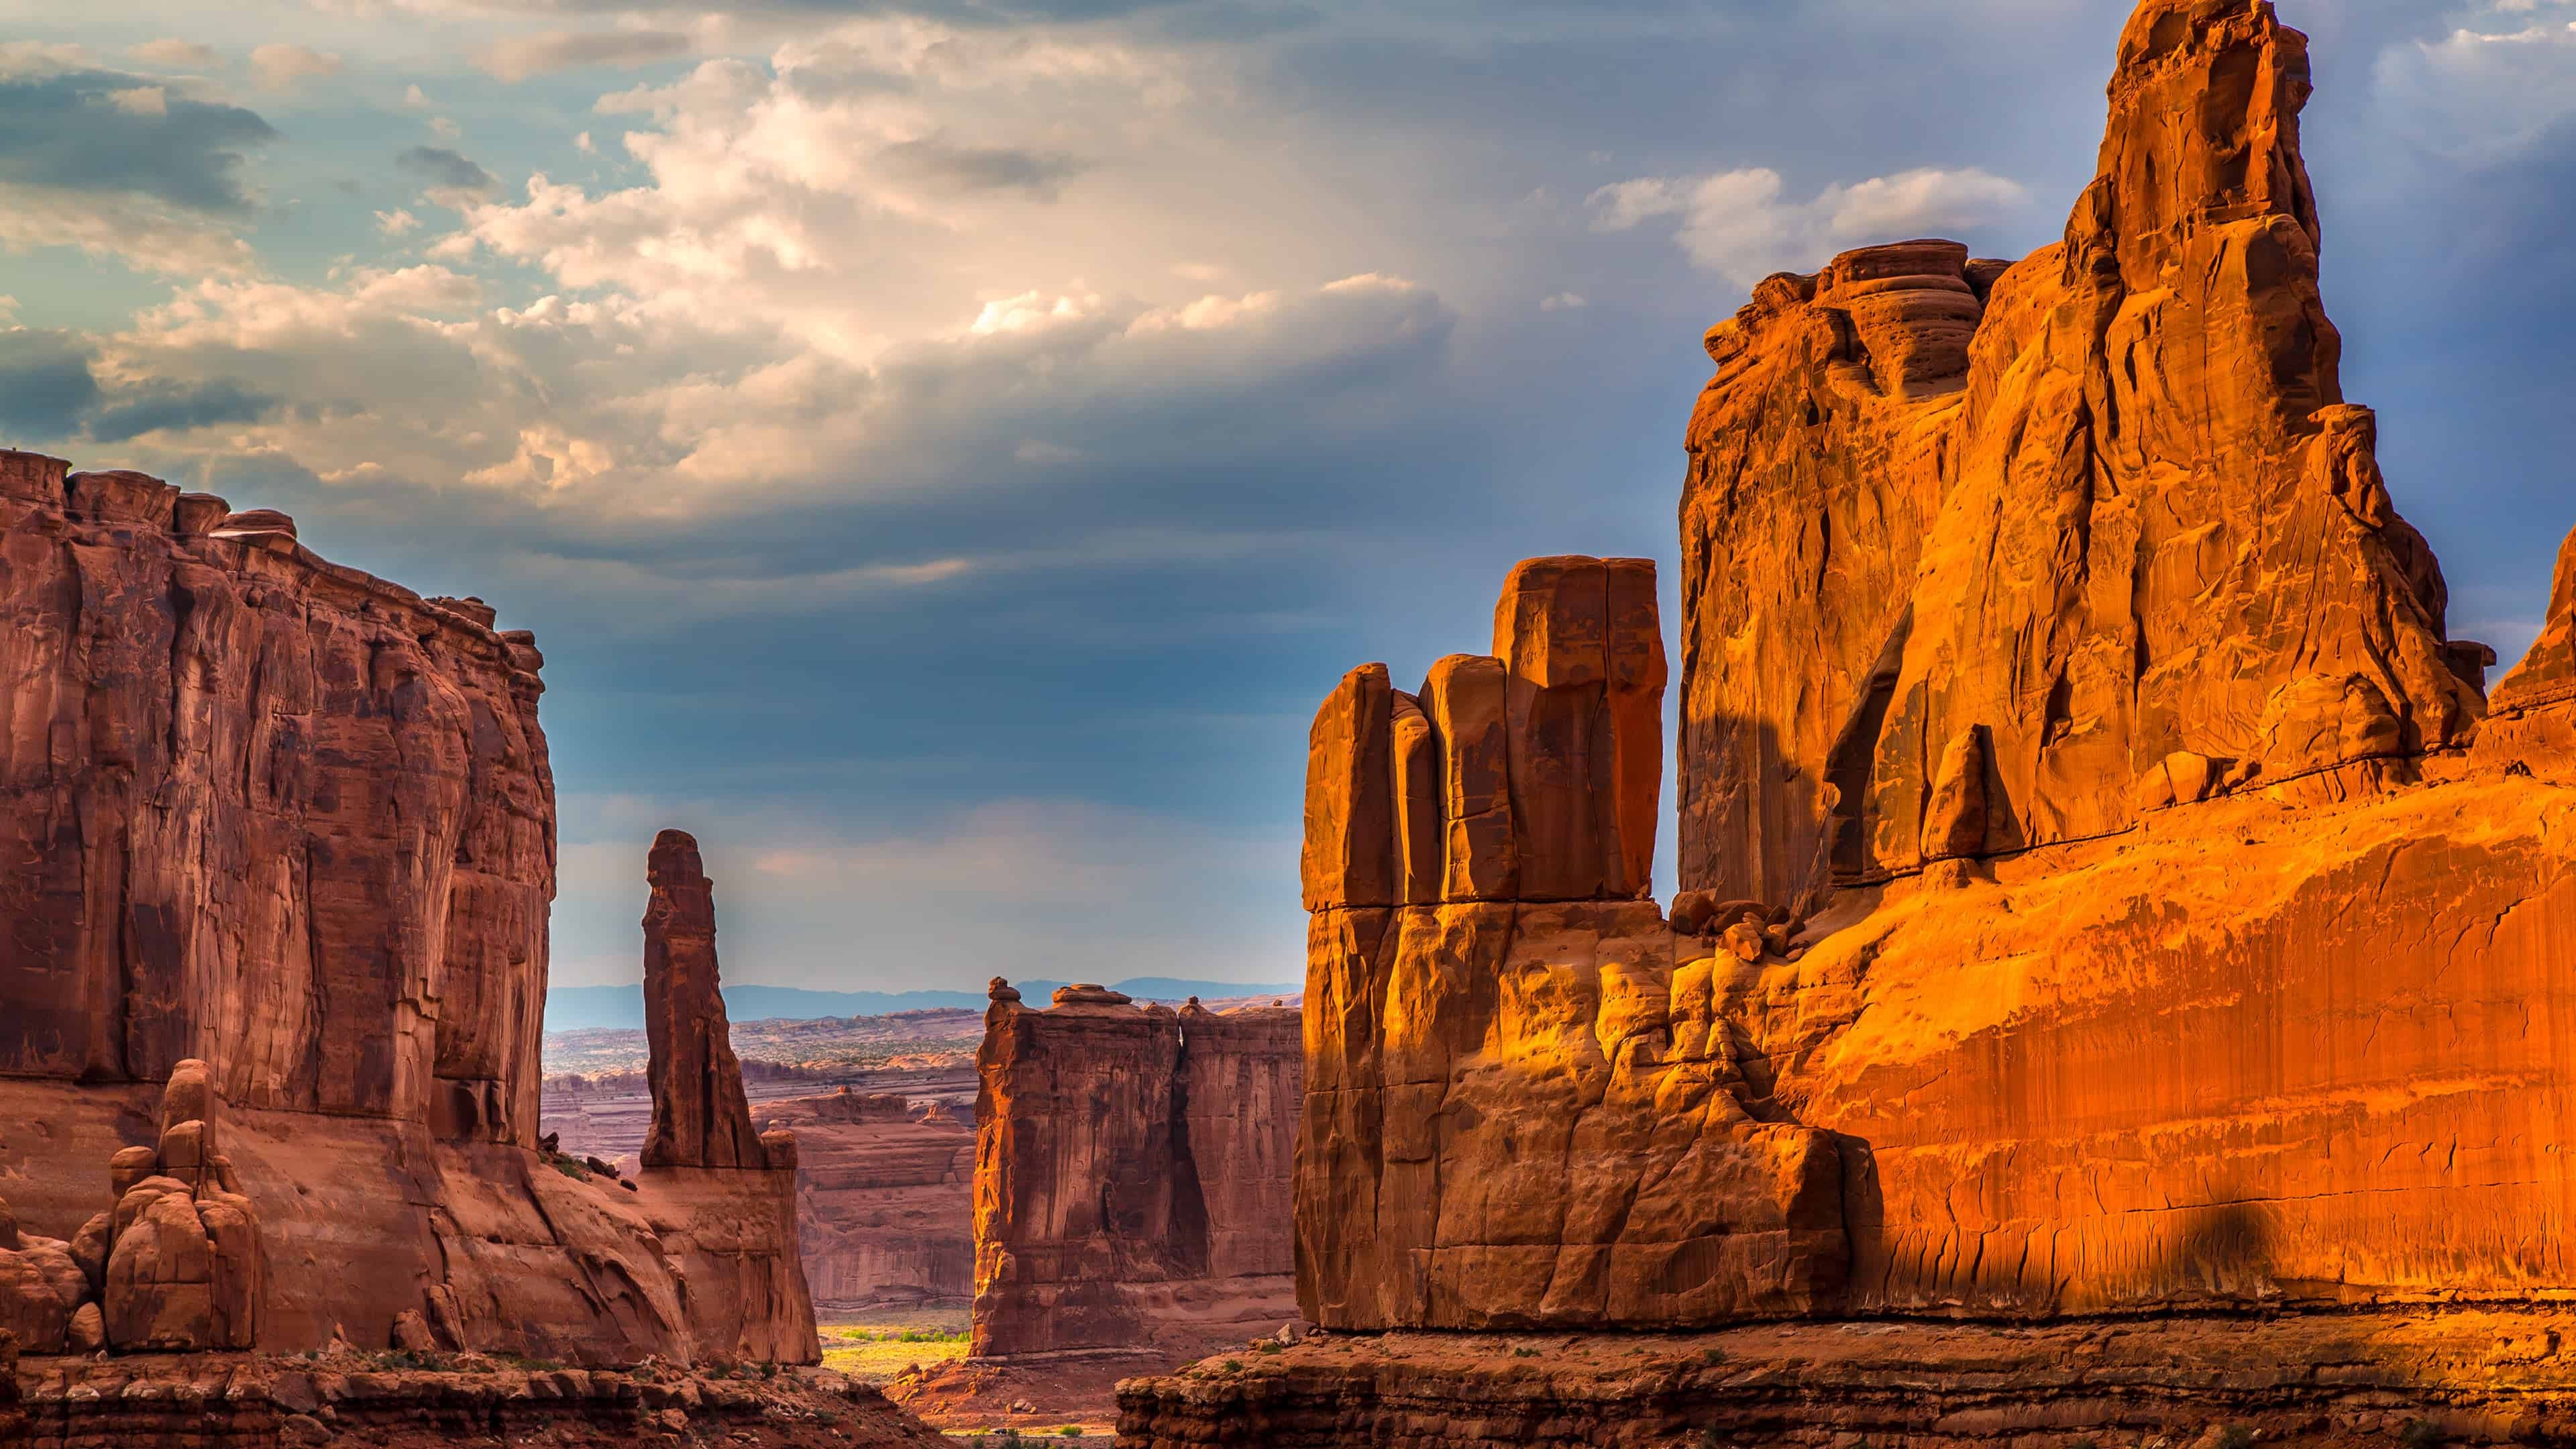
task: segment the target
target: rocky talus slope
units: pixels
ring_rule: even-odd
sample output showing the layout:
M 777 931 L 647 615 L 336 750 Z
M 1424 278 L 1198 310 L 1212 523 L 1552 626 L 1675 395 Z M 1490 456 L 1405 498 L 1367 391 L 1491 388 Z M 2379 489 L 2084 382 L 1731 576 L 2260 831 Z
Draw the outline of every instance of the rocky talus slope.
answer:
M 2557 1420 L 2557 1328 L 2540 1305 L 2576 1288 L 2563 1230 L 2572 1182 L 2557 1123 L 2576 1079 L 2576 829 L 2576 563 L 2562 565 L 2542 640 L 2489 697 L 2486 646 L 2448 636 L 2440 567 L 2391 504 L 2369 412 L 2344 398 L 2317 278 L 2322 229 L 2299 147 L 2307 46 L 2265 0 L 2144 0 L 2121 33 L 2099 168 L 2059 243 L 2009 265 L 1933 240 L 1869 248 L 1769 281 L 1706 341 L 1716 369 L 1686 430 L 1678 893 L 1666 911 L 1649 894 L 1663 653 L 1644 564 L 1571 558 L 1524 563 L 1505 587 L 1490 655 L 1447 658 L 1409 695 L 1370 665 L 1326 700 L 1311 736 L 1305 872 L 1310 935 L 1308 1082 L 1297 1195 L 1301 1299 L 1314 1323 L 1393 1338 L 1243 1360 L 1289 1443 L 1651 1443 L 1647 1430 L 1821 1441 L 1858 1432 L 2038 1441 L 2243 1425 L 2332 1439 L 2461 1410 L 2458 1433 Z M 1228 1443 L 1257 1407 L 1208 1367 L 1126 1393 L 1132 1443 Z M 1793 1351 L 1737 1373 L 1683 1368 L 1704 1334 L 1771 1320 Z M 1981 1406 L 1958 1420 L 1834 1407 L 1902 1397 L 1921 1356 L 1996 1371 L 1920 1381 L 1931 1402 Z M 2107 1398 L 2154 1400 L 2152 1413 L 2092 1405 L 2086 1334 L 2148 1354 Z M 1605 1331 L 1675 1337 L 1575 1341 L 1596 1358 L 1627 1343 L 1642 1361 L 1604 1381 L 1545 1345 Z M 1486 1413 L 1505 1384 L 1526 1418 Z

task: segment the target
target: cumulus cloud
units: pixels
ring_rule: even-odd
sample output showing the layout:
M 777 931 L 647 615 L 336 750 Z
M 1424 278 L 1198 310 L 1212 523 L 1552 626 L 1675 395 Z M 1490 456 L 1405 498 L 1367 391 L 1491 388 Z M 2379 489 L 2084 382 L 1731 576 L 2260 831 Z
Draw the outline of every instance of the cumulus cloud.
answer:
M 1969 230 L 1992 223 L 2024 207 L 2031 198 L 2022 184 L 1973 168 L 1958 170 L 1918 169 L 1847 185 L 1833 184 L 1805 202 L 1786 200 L 1784 178 L 1769 168 L 1753 168 L 1706 176 L 1637 178 L 1598 188 L 1589 198 L 1596 232 L 1628 231 L 1652 220 L 1673 219 L 1676 241 L 1695 264 L 1747 288 L 1776 270 L 1812 270 L 1836 251 L 1871 242 Z
M 47 246 L 72 246 L 157 272 L 230 271 L 250 261 L 233 221 L 251 211 L 253 198 L 243 174 L 249 153 L 276 140 L 277 134 L 260 115 L 240 107 L 196 99 L 129 74 L 88 69 L 37 69 L 0 76 L 0 248 L 21 252 Z
M 274 42 L 256 47 L 250 54 L 250 63 L 260 87 L 272 91 L 289 91 L 305 80 L 335 75 L 342 69 L 343 61 L 339 55 L 321 51 L 296 43 Z
M 685 56 L 691 49 L 690 37 L 679 31 L 651 29 L 587 31 L 556 31 L 502 38 L 475 52 L 476 66 L 504 81 L 516 82 L 535 76 L 588 66 L 635 67 Z

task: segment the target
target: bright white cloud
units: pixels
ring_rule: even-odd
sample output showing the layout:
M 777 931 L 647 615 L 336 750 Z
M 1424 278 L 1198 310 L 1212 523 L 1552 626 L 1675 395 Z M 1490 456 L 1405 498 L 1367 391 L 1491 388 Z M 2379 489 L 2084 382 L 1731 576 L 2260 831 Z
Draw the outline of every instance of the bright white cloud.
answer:
M 1747 287 L 1778 270 L 1814 270 L 1841 249 L 1873 242 L 1969 230 L 2005 219 L 2029 203 L 2029 192 L 2018 183 L 1975 168 L 1956 170 L 1918 169 L 1848 185 L 1833 184 L 1805 202 L 1786 200 L 1784 179 L 1772 169 L 1756 168 L 1698 177 L 1638 178 L 1601 187 L 1589 199 L 1597 232 L 1626 231 L 1656 219 L 1674 219 L 1676 241 L 1695 264 Z

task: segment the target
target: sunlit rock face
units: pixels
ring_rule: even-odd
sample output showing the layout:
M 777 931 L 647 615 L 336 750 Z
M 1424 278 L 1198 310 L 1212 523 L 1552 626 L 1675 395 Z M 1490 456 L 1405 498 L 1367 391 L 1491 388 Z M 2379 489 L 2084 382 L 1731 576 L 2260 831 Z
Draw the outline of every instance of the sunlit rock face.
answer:
M 315 555 L 284 514 L 181 491 L 137 472 L 84 472 L 32 453 L 0 453 L 0 959 L 0 1181 L 24 1235 L 98 1253 L 92 1300 L 20 1347 L 46 1353 L 84 1338 L 179 1348 L 431 1345 L 587 1363 L 815 1355 L 794 1261 L 792 1174 L 755 1162 L 652 1174 L 635 1188 L 563 1172 L 535 1152 L 548 912 L 555 885 L 554 792 L 537 711 L 542 657 L 525 631 L 502 631 L 479 599 L 429 598 Z M 151 1179 L 174 1183 L 125 1223 L 114 1216 Z M 193 1133 L 161 1130 L 184 1077 Z
M 2373 456 L 2373 416 L 2342 397 L 2337 334 L 2318 297 L 2319 224 L 2298 137 L 2309 81 L 2305 39 L 2253 2 L 2142 5 L 2122 36 L 2098 178 L 2077 203 L 2063 241 L 2009 267 L 1920 241 L 1847 253 L 1814 277 L 1777 275 L 1707 341 L 1718 367 L 1690 421 L 1682 526 L 1685 572 L 1680 885 L 1732 897 L 1805 901 L 1830 884 L 1881 880 L 1948 853 L 1985 854 L 2101 836 L 2137 823 L 2142 784 L 2178 753 L 2215 762 L 2223 777 L 2277 783 L 2366 760 L 2401 760 L 2461 743 L 2482 712 L 2474 665 L 2445 644 L 2442 575 L 2421 538 L 2394 511 Z M 1980 837 L 1926 842 L 1941 762 L 1970 739 L 1989 794 Z
M 1520 565 L 1498 603 L 1493 655 L 1443 659 L 1417 696 L 1392 691 L 1381 665 L 1353 671 L 1324 705 L 1312 734 L 1305 859 L 1311 922 L 1307 1018 L 1308 1087 L 1297 1196 L 1301 1298 L 1310 1319 L 1338 1327 L 1668 1324 L 1812 1310 L 1839 1293 L 1845 1259 L 1837 1150 L 1828 1135 L 1752 1112 L 1757 1095 L 1717 1008 L 1711 963 L 1685 965 L 1650 888 L 1666 671 L 1650 561 L 1555 558 Z
M 1302 1075 L 1299 1012 L 1285 1006 L 1210 1013 L 1193 998 L 1178 1012 L 1093 985 L 1059 987 L 1045 1010 L 1024 1006 L 1016 990 L 996 979 L 978 1068 L 973 1354 L 980 1359 L 1126 1349 L 1178 1362 L 1277 1328 L 1296 1314 L 1289 1213 Z
M 2298 147 L 2307 47 L 2257 0 L 2147 0 L 2122 33 L 2100 166 L 2059 243 L 2011 265 L 1924 240 L 1847 252 L 1814 276 L 1775 276 L 1707 340 L 1716 370 L 1687 429 L 1679 770 L 1681 892 L 1664 912 L 1648 895 L 1663 658 L 1644 564 L 1535 560 L 1507 583 L 1491 655 L 1447 659 L 1410 695 L 1372 665 L 1342 680 L 1313 727 L 1307 812 L 1308 1088 L 1298 1190 L 1301 1295 L 1316 1322 L 1359 1329 L 1692 1328 L 1752 1318 L 1885 1312 L 2039 1317 L 2096 1311 L 2526 1297 L 2576 1287 L 2559 1233 L 2570 1180 L 2555 1123 L 2572 1086 L 2576 917 L 2576 587 L 2563 567 L 2543 639 L 2487 707 L 2485 646 L 2447 638 L 2439 566 L 2389 503 L 2369 412 L 2344 400 L 2317 282 L 2318 214 Z

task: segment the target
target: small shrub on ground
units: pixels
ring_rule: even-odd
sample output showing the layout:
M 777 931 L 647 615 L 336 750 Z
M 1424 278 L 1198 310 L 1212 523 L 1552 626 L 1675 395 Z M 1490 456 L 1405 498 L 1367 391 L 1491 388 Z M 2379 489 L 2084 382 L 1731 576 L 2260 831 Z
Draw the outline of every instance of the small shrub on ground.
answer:
M 2438 1426 L 2428 1420 L 2419 1418 L 2406 1422 L 2399 1435 L 2399 1442 L 2407 1449 L 2438 1449 L 2445 1441 Z
M 2230 1424 L 2221 1431 L 2218 1442 L 2218 1449 L 2250 1449 L 2254 1441 L 2254 1433 L 2246 1426 Z

